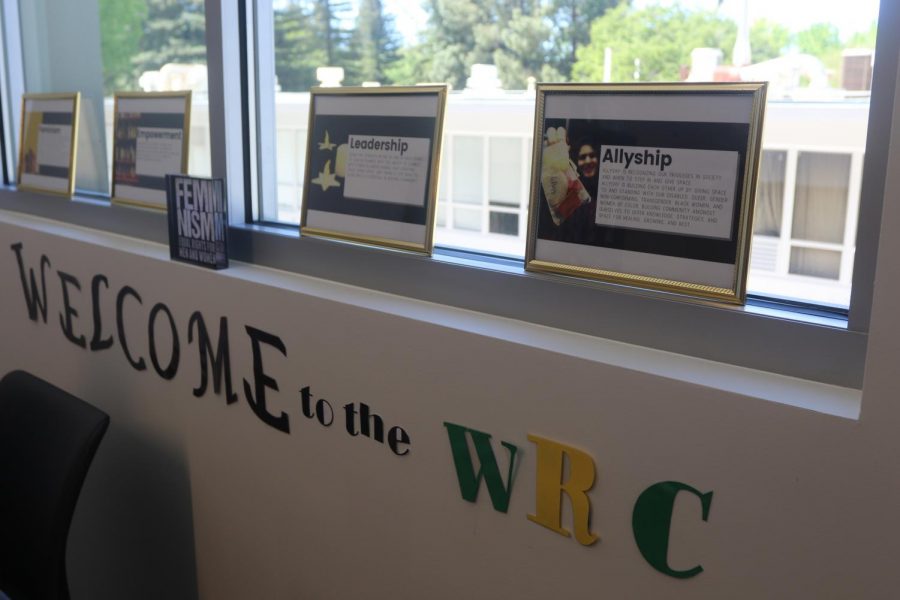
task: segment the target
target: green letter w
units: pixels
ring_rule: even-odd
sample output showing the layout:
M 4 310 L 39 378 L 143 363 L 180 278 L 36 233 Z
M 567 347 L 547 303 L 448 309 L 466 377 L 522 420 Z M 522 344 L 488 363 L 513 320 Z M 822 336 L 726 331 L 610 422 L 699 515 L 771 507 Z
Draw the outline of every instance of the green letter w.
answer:
M 506 485 L 504 486 L 492 448 L 489 434 L 447 422 L 443 423 L 447 429 L 454 462 L 463 499 L 470 502 L 476 502 L 480 481 L 484 478 L 494 509 L 503 513 L 507 512 L 511 492 L 514 463 L 517 447 L 507 442 L 500 442 L 509 452 L 509 465 Z M 466 431 L 471 436 L 479 462 L 479 471 L 475 473 L 466 436 Z

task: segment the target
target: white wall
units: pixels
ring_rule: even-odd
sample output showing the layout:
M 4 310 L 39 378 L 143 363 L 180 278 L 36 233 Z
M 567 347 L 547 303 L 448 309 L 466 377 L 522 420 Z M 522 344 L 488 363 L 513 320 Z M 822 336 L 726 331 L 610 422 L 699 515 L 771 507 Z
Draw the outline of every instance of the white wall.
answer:
M 894 282 L 879 284 L 868 380 L 859 421 L 762 399 L 798 383 L 746 372 L 746 396 L 644 373 L 637 361 L 630 368 L 612 367 L 602 357 L 617 347 L 607 342 L 239 264 L 220 274 L 168 262 L 166 248 L 8 213 L 0 213 L 1 365 L 29 370 L 109 411 L 113 422 L 89 475 L 75 518 L 69 550 L 73 598 L 191 597 L 195 586 L 202 598 L 547 598 L 573 595 L 629 598 L 891 598 L 899 582 L 896 458 L 899 449 L 891 378 L 898 325 L 885 309 L 900 292 Z M 525 519 L 534 510 L 535 452 L 530 433 L 582 448 L 593 457 L 599 476 L 591 494 L 596 545 L 584 547 Z M 476 505 L 461 500 L 443 421 L 480 429 L 522 448 L 508 515 L 493 511 L 484 488 Z M 651 484 L 673 479 L 714 493 L 709 522 L 701 521 L 696 497 L 678 496 L 669 557 L 673 568 L 705 567 L 694 579 L 677 580 L 654 571 L 637 551 L 631 531 L 631 512 L 638 495 Z M 412 451 L 401 458 L 381 444 L 345 433 L 339 420 L 328 429 L 300 416 L 299 389 L 306 385 L 336 406 L 359 401 L 410 433 Z M 227 315 L 237 404 L 211 393 L 197 399 L 190 392 L 200 379 L 197 346 L 187 342 L 188 318 L 199 309 L 210 327 Z M 280 386 L 269 394 L 269 409 L 290 415 L 290 435 L 263 424 L 249 408 L 239 381 L 253 378 L 246 324 L 281 336 L 288 354 L 263 345 L 264 369 Z M 108 276 L 110 289 L 100 291 L 103 329 L 115 338 L 112 348 L 93 352 L 70 343 L 62 333 L 59 314 L 63 309 L 59 269 L 79 278 L 82 292 L 70 287 L 76 335 L 91 336 L 90 280 L 97 272 Z M 175 379 L 166 382 L 149 366 L 147 315 L 157 301 L 167 304 L 175 318 L 182 356 Z M 36 268 L 41 254 L 50 258 L 48 323 L 29 321 L 12 244 L 21 242 L 26 266 Z M 128 284 L 144 299 L 125 301 L 125 333 L 130 348 L 148 362 L 148 370 L 137 372 L 126 362 L 115 327 L 115 294 Z M 686 368 L 713 381 L 728 370 L 697 359 Z M 801 383 L 814 404 L 836 390 Z M 165 320 L 157 332 L 162 362 L 169 358 Z M 649 352 L 646 359 L 666 362 L 667 355 Z M 900 268 L 894 260 L 880 274 Z
M 74 520 L 68 551 L 73 598 L 563 598 L 569 596 L 628 598 L 895 598 L 900 581 L 900 479 L 896 364 L 900 351 L 900 322 L 894 314 L 900 297 L 900 207 L 900 137 L 895 130 L 890 163 L 863 396 L 850 391 L 743 370 L 245 265 L 216 273 L 169 262 L 164 247 L 0 210 L 0 363 L 3 371 L 25 368 L 109 411 L 113 421 L 87 479 Z M 526 520 L 535 503 L 535 451 L 529 433 L 584 449 L 595 461 L 598 479 L 590 495 L 598 544 L 586 547 Z M 485 431 L 517 446 L 521 453 L 508 514 L 493 511 L 484 488 L 476 505 L 461 500 L 443 421 Z M 683 581 L 658 573 L 645 562 L 634 543 L 630 522 L 635 500 L 646 487 L 670 479 L 714 493 L 708 523 L 699 519 L 699 500 L 683 493 L 676 504 L 668 562 L 679 570 L 702 564 L 705 572 Z M 363 402 L 411 436 L 410 454 L 397 457 L 384 445 L 345 433 L 339 420 L 328 429 L 300 416 L 299 389 L 307 385 L 334 405 Z M 200 376 L 197 345 L 187 341 L 188 319 L 199 309 L 212 329 L 221 315 L 228 318 L 233 382 L 240 400 L 228 406 L 222 395 L 192 396 Z M 253 380 L 251 349 L 245 325 L 279 335 L 287 355 L 263 345 L 264 370 L 280 387 L 268 394 L 270 411 L 289 414 L 291 434 L 279 432 L 257 419 L 244 396 L 241 379 Z M 170 382 L 149 367 L 147 314 L 160 301 L 174 314 L 180 349 L 179 369 Z M 100 290 L 102 337 L 113 335 L 113 347 L 92 352 L 65 339 L 59 319 L 63 304 L 59 270 L 77 277 L 82 290 L 69 286 L 74 335 L 92 336 L 91 277 L 102 272 L 111 286 Z M 29 320 L 13 249 L 20 242 L 26 267 L 37 268 L 42 253 L 49 257 L 47 322 Z M 148 370 L 137 372 L 127 363 L 115 325 L 115 294 L 128 284 L 140 294 L 144 304 L 126 300 L 123 321 L 128 346 L 148 363 Z M 155 335 L 165 363 L 170 346 L 163 320 Z

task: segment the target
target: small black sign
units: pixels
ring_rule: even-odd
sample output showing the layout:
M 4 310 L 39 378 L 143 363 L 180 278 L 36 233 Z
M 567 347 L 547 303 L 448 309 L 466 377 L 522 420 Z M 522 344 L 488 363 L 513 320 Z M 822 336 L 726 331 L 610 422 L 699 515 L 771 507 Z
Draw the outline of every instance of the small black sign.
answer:
M 228 225 L 224 182 L 220 179 L 212 179 L 175 175 L 166 175 L 170 253 L 171 259 L 220 270 L 228 267 L 227 242 L 227 231 Z

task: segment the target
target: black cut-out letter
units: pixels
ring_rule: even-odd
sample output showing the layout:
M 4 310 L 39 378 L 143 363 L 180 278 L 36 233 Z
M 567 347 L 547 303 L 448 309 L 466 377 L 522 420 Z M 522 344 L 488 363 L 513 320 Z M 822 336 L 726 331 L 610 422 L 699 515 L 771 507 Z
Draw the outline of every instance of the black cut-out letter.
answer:
M 213 384 L 214 393 L 218 395 L 221 391 L 223 375 L 224 379 L 226 402 L 231 404 L 237 401 L 237 394 L 233 392 L 232 383 L 228 337 L 228 327 L 227 318 L 223 316 L 220 320 L 217 350 L 213 350 L 211 340 L 201 312 L 195 311 L 189 320 L 188 335 L 188 342 L 193 344 L 194 330 L 196 326 L 201 372 L 201 379 L 199 385 L 192 390 L 195 397 L 202 397 L 207 391 L 209 378 L 208 363 L 212 366 Z
M 93 335 L 89 346 L 90 350 L 95 351 L 106 349 L 112 346 L 113 340 L 111 335 L 102 340 L 102 326 L 100 300 L 100 284 L 109 289 L 108 280 L 103 274 L 96 274 L 92 280 L 92 303 L 93 325 Z
M 264 343 L 273 347 L 280 351 L 286 357 L 286 349 L 281 339 L 277 336 L 248 326 L 244 326 L 251 340 L 253 357 L 253 368 L 255 387 L 255 399 L 249 382 L 244 378 L 243 383 L 246 398 L 251 408 L 258 418 L 271 427 L 286 433 L 290 432 L 288 415 L 283 412 L 278 417 L 268 411 L 266 405 L 266 387 L 278 391 L 278 385 L 276 380 L 266 375 L 263 369 L 261 349 L 260 344 Z
M 60 279 L 63 296 L 63 311 L 59 313 L 59 317 L 60 325 L 65 336 L 72 343 L 82 348 L 86 348 L 86 340 L 84 335 L 75 335 L 73 329 L 73 317 L 78 317 L 78 311 L 70 304 L 69 285 L 73 286 L 80 291 L 81 287 L 80 283 L 76 277 L 62 271 L 58 271 L 58 275 Z
M 51 267 L 49 259 L 46 255 L 42 255 L 40 260 L 41 282 L 41 293 L 38 293 L 34 270 L 29 268 L 30 286 L 30 293 L 25 271 L 24 261 L 22 255 L 23 244 L 20 242 L 10 245 L 11 249 L 15 252 L 17 258 L 20 276 L 28 313 L 30 320 L 37 321 L 39 310 L 44 323 L 47 323 L 47 301 L 45 267 Z
M 150 311 L 148 322 L 148 333 L 150 357 L 155 370 L 163 379 L 170 380 L 174 378 L 177 372 L 180 356 L 180 344 L 174 319 L 170 310 L 164 303 L 157 303 Z M 158 360 L 155 330 L 155 325 L 157 317 L 160 312 L 164 312 L 169 322 L 172 338 L 171 342 L 172 348 L 169 363 L 165 369 L 162 368 Z
M 135 298 L 139 304 L 143 304 L 140 296 L 134 289 L 129 286 L 125 286 L 118 292 L 116 303 L 116 312 L 117 332 L 124 355 L 131 366 L 136 370 L 141 371 L 146 369 L 146 364 L 143 357 L 139 357 L 136 361 L 133 357 L 128 346 L 125 335 L 124 318 L 123 312 L 125 297 L 130 296 Z

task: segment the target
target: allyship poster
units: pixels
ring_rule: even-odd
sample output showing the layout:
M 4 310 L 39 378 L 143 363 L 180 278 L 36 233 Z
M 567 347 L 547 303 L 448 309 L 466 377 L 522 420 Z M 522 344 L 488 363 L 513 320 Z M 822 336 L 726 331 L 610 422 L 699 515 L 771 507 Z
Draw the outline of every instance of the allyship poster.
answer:
M 113 199 L 118 202 L 162 209 L 166 208 L 166 175 L 184 174 L 187 164 L 190 92 L 155 94 L 119 94 L 116 99 L 116 115 L 114 133 Z
M 374 92 L 356 93 L 321 91 L 314 94 L 308 150 L 301 229 L 306 233 L 426 252 L 430 252 L 437 172 L 437 159 L 446 89 L 441 86 L 431 90 Z
M 532 191 L 529 236 L 526 252 L 526 269 L 585 277 L 740 305 L 745 299 L 756 174 L 758 168 L 766 85 L 757 83 L 716 84 L 590 85 L 543 84 L 538 87 L 539 107 L 535 161 L 537 171 Z
M 222 269 L 228 267 L 227 242 L 227 207 L 223 180 L 174 175 L 166 176 L 170 253 L 171 259 L 215 269 Z
M 21 188 L 64 194 L 72 194 L 74 182 L 74 154 L 77 125 L 78 94 L 26 95 L 23 99 L 23 117 L 22 122 L 20 159 L 17 183 Z

